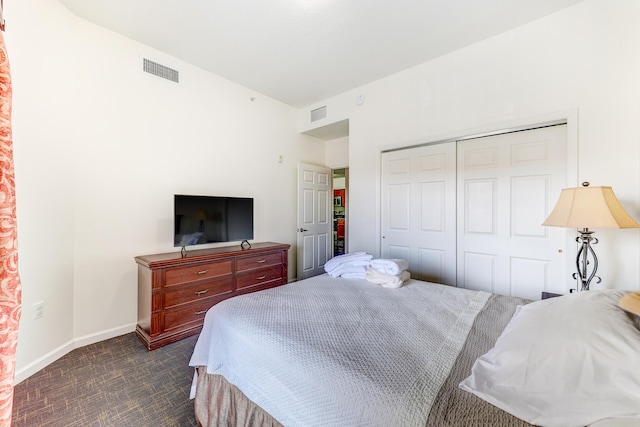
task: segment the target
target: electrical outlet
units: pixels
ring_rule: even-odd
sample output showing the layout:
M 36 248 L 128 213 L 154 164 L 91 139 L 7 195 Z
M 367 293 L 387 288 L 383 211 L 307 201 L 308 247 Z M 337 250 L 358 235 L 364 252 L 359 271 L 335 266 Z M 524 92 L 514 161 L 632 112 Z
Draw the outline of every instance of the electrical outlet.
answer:
M 34 319 L 39 319 L 43 317 L 44 317 L 44 303 L 45 302 L 41 301 L 40 302 L 34 303 Z

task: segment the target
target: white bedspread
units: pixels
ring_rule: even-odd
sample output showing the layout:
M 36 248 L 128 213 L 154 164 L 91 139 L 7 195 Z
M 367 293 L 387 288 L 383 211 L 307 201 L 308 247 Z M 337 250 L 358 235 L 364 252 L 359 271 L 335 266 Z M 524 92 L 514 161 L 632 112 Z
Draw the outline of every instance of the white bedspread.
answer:
M 408 426 L 425 424 L 432 402 L 455 361 L 477 314 L 485 304 L 490 294 L 412 280 L 399 289 L 386 289 L 361 279 L 333 278 L 323 275 L 283 286 L 226 300 L 210 309 L 190 362 L 190 366 L 207 366 L 207 372 L 222 375 L 285 426 Z

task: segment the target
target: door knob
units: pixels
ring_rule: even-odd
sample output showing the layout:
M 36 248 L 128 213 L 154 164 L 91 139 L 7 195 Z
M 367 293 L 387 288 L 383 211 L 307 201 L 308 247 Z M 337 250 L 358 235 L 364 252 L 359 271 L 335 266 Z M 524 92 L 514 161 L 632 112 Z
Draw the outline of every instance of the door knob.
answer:
M 301 232 L 305 232 L 309 230 L 303 228 L 299 228 L 300 229 L 297 231 Z

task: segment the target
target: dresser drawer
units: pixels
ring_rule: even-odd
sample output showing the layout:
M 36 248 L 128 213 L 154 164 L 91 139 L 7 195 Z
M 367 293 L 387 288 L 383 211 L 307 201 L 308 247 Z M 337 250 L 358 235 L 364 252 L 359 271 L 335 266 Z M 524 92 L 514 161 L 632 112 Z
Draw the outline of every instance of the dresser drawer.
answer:
M 283 267 L 275 267 L 271 266 L 270 268 L 266 268 L 238 275 L 236 281 L 236 285 L 238 289 L 265 284 L 277 280 L 283 280 Z
M 182 308 L 175 310 L 168 310 L 164 312 L 164 326 L 163 331 L 166 332 L 185 326 L 191 326 L 191 324 L 201 324 L 204 320 L 205 315 L 208 309 L 224 298 L 213 298 L 209 297 L 200 302 L 191 304 Z
M 233 272 L 232 261 L 217 261 L 219 262 L 204 263 L 186 267 L 182 267 L 167 269 L 165 273 L 164 282 L 164 286 L 173 286 L 192 282 L 196 280 L 201 280 L 227 274 L 231 275 Z
M 282 255 L 279 251 L 278 253 L 270 253 L 237 259 L 236 269 L 238 273 L 239 272 L 277 265 L 282 263 Z
M 172 287 L 168 290 L 164 292 L 163 306 L 165 309 L 219 295 L 233 292 L 233 281 L 231 276 L 211 280 L 206 282 L 201 281 L 196 285 L 176 287 Z

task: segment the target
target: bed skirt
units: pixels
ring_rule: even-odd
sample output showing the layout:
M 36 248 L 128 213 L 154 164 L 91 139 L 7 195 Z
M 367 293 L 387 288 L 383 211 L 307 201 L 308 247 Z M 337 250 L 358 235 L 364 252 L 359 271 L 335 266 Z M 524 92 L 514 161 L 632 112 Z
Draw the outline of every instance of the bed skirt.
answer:
M 259 426 L 272 427 L 283 426 L 265 411 L 250 400 L 235 386 L 227 381 L 223 376 L 215 374 L 207 374 L 205 367 L 198 367 L 197 392 L 194 401 L 194 409 L 196 418 L 199 424 L 206 427 L 223 426 L 255 427 Z
M 449 375 L 440 390 L 430 410 L 427 426 L 447 427 L 490 426 L 504 426 L 523 427 L 531 425 L 459 388 L 458 384 L 470 374 L 474 361 L 490 349 L 513 315 L 517 305 L 526 303 L 525 300 L 497 295 L 492 295 L 483 309 L 477 316 L 464 345 Z M 200 425 L 207 427 L 222 426 L 282 426 L 271 415 L 250 400 L 236 387 L 220 375 L 206 373 L 206 367 L 198 367 L 198 377 L 194 406 L 196 418 Z

